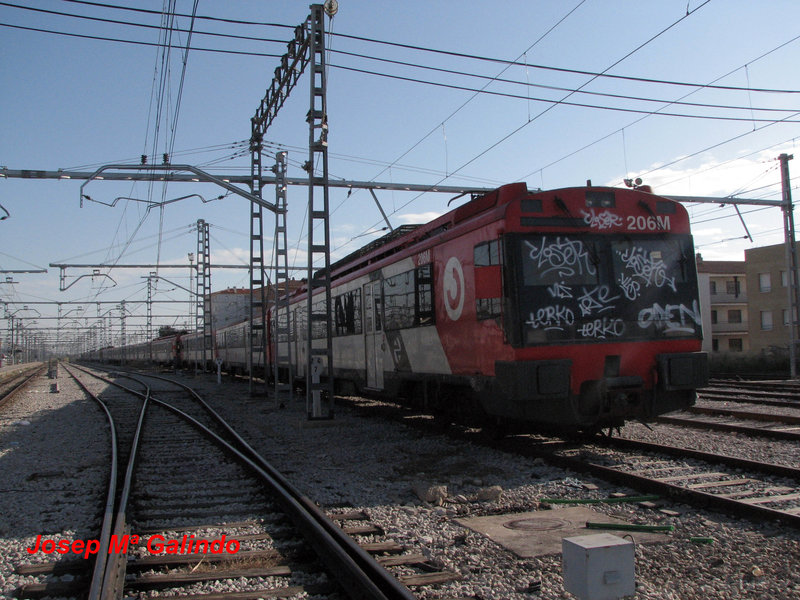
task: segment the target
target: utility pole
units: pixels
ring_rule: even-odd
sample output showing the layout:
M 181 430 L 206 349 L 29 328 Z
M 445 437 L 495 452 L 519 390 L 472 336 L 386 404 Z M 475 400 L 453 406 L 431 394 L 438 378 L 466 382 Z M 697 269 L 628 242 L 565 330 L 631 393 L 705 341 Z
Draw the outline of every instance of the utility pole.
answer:
M 789 307 L 789 351 L 790 375 L 792 379 L 797 378 L 797 366 L 796 362 L 797 346 L 798 300 L 800 300 L 800 280 L 798 270 L 798 262 L 795 235 L 792 199 L 788 163 L 794 156 L 783 153 L 778 157 L 781 169 L 782 193 L 782 208 L 784 215 L 784 224 L 786 251 L 786 265 L 789 272 L 787 284 Z

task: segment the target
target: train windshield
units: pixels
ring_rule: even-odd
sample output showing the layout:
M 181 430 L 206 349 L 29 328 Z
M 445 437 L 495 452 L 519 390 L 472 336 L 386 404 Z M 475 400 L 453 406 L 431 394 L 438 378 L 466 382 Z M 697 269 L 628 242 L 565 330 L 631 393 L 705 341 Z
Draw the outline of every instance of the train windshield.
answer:
M 511 341 L 517 345 L 602 341 L 650 340 L 701 337 L 701 325 L 694 258 L 691 238 L 687 235 L 619 236 L 540 234 L 510 234 L 505 239 L 506 265 L 511 266 L 506 291 L 511 311 L 506 323 Z

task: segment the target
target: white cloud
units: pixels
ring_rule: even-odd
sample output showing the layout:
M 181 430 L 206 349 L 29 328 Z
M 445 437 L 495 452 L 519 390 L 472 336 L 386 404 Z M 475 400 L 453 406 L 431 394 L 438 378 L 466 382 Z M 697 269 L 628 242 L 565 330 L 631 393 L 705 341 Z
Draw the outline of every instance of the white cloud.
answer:
M 396 219 L 400 221 L 404 224 L 417 224 L 430 222 L 443 214 L 441 213 L 433 211 L 421 213 L 408 213 L 397 215 Z

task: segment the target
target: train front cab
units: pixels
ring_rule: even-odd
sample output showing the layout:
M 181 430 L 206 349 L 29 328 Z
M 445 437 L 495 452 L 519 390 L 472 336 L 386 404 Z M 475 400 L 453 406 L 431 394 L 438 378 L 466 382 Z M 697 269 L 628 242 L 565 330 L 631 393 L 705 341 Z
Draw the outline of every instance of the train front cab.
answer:
M 634 190 L 577 188 L 541 194 L 509 206 L 501 248 L 503 255 L 503 327 L 507 342 L 514 348 L 512 360 L 497 360 L 494 365 L 495 376 L 481 398 L 487 412 L 509 422 L 541 422 L 592 429 L 618 426 L 631 419 L 647 421 L 660 414 L 692 405 L 696 399 L 696 389 L 708 384 L 707 354 L 699 352 L 702 338 L 694 252 L 685 210 L 679 204 Z M 559 211 L 548 211 L 548 203 Z

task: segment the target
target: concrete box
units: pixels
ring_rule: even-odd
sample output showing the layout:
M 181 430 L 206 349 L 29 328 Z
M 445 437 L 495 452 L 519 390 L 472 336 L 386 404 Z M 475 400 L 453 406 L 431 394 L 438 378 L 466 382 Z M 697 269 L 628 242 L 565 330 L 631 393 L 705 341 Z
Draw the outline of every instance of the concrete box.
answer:
M 569 537 L 562 540 L 562 569 L 565 590 L 583 600 L 613 600 L 635 594 L 634 543 L 608 533 Z

